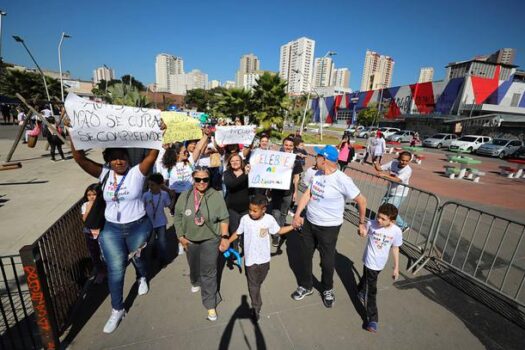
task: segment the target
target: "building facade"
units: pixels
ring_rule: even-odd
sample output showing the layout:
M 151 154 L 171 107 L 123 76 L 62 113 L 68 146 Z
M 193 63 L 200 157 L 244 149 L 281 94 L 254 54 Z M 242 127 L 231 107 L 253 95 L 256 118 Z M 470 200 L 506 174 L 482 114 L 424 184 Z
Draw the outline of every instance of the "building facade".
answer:
M 115 79 L 115 73 L 114 69 L 112 69 L 106 66 L 96 68 L 93 72 L 93 82 L 94 84 L 98 84 L 101 80 L 109 81 Z
M 244 76 L 247 74 L 252 74 L 260 69 L 260 62 L 257 56 L 252 53 L 241 56 L 240 65 L 236 75 L 236 81 L 237 87 L 240 87 L 249 88 L 243 84 L 245 79 Z
M 229 81 L 225 81 L 223 85 L 224 88 L 229 89 L 236 87 L 236 82 L 234 81 L 227 80 Z
M 322 58 L 315 58 L 314 65 L 314 74 L 313 87 L 326 87 L 334 85 L 334 75 L 335 65 L 331 57 L 324 57 Z
M 333 86 L 340 88 L 346 89 L 349 88 L 350 76 L 350 70 L 347 68 L 339 68 L 334 70 L 334 75 Z
M 213 89 L 221 86 L 221 82 L 218 80 L 213 80 L 209 81 L 208 85 L 208 89 Z
M 182 58 L 167 54 L 161 53 L 156 56 L 156 66 L 155 64 L 156 77 L 157 91 L 162 92 L 168 92 L 177 93 L 173 91 L 176 87 L 172 86 L 172 81 L 178 81 L 178 79 L 174 79 L 169 76 L 175 75 L 179 75 L 184 74 L 184 63 Z
M 392 78 L 395 61 L 391 57 L 383 55 L 373 51 L 367 50 L 365 55 L 365 59 L 361 85 L 361 91 L 372 90 L 376 90 L 381 88 L 390 87 L 392 82 Z
M 433 80 L 434 71 L 433 67 L 424 67 L 420 69 L 420 75 L 419 73 L 418 83 L 420 83 L 429 82 Z
M 314 64 L 315 41 L 305 37 L 303 37 L 281 46 L 280 51 L 279 76 L 288 82 L 287 92 L 293 94 L 300 94 L 304 92 L 310 91 L 313 76 Z

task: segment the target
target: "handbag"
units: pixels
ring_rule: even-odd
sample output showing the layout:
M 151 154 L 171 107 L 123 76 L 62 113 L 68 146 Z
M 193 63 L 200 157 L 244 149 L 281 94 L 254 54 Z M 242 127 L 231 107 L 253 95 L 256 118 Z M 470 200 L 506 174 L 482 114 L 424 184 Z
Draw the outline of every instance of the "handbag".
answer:
M 97 187 L 96 191 L 97 195 L 89 213 L 86 218 L 84 226 L 89 229 L 98 229 L 102 230 L 104 226 L 105 222 L 105 215 L 106 203 L 103 197 L 103 191 L 106 183 L 109 176 L 110 171 L 108 171 L 103 180 Z
M 29 148 L 33 148 L 35 147 L 38 140 L 38 136 L 29 136 L 28 138 L 28 142 L 27 144 Z

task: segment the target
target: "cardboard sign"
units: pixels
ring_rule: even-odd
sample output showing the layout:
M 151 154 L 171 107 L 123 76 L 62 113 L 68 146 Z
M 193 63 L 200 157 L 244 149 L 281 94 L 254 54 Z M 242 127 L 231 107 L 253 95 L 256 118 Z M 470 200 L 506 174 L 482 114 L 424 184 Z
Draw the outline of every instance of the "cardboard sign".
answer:
M 252 188 L 266 188 L 288 190 L 291 184 L 292 172 L 294 166 L 296 155 L 291 153 L 280 152 L 256 149 L 252 154 L 250 158 L 249 187 Z
M 215 137 L 217 145 L 240 144 L 248 145 L 251 144 L 255 136 L 255 127 L 250 125 L 246 126 L 217 126 L 215 132 Z
M 161 112 L 161 117 L 167 127 L 163 140 L 164 144 L 176 142 L 180 142 L 188 140 L 199 139 L 202 137 L 202 133 L 199 121 L 181 112 Z
M 111 148 L 115 147 L 159 149 L 162 145 L 162 132 L 160 128 L 160 110 L 137 107 L 103 104 L 81 98 L 71 93 L 66 97 L 65 107 L 71 123 L 70 133 L 76 149 L 81 150 L 92 148 Z

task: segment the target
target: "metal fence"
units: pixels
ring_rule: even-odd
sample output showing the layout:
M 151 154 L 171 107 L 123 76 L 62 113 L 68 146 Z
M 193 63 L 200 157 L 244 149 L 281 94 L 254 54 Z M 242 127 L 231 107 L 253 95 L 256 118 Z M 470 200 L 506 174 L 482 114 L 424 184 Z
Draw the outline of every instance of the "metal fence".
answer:
M 0 266 L 2 277 L 2 282 L 0 286 L 0 312 L 2 318 L 0 324 L 0 349 L 36 349 L 40 347 L 40 341 L 31 303 L 29 291 L 20 259 L 19 255 L 0 256 Z
M 44 348 L 52 349 L 58 347 L 60 336 L 69 325 L 71 312 L 82 294 L 85 284 L 90 276 L 92 265 L 82 229 L 82 224 L 80 212 L 81 200 L 74 205 L 32 244 L 22 247 L 20 255 L 26 277 L 38 327 Z

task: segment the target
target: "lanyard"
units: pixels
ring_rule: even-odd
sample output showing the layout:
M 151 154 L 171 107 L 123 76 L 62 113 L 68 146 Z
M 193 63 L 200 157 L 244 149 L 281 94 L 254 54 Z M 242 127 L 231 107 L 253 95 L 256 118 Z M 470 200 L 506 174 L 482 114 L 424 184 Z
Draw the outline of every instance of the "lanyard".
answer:
M 118 183 L 114 193 L 113 200 L 114 201 L 119 202 L 118 196 L 118 192 L 119 192 L 122 185 L 128 173 L 128 171 L 126 171 L 126 172 L 122 178 L 121 179 L 119 183 Z M 117 180 L 116 178 L 116 174 L 114 171 L 114 181 L 116 184 Z
M 197 196 L 198 196 L 197 192 L 199 191 L 195 190 L 194 191 L 194 200 L 195 214 L 196 214 L 200 207 L 202 200 L 203 196 L 200 197 L 198 201 L 197 200 Z
M 153 198 L 154 200 L 154 195 L 152 192 L 152 199 L 150 201 L 151 204 L 153 209 L 153 219 L 155 220 L 158 207 L 159 209 L 160 201 L 162 196 L 162 192 L 161 191 L 158 195 L 157 205 L 155 207 L 154 203 Z

